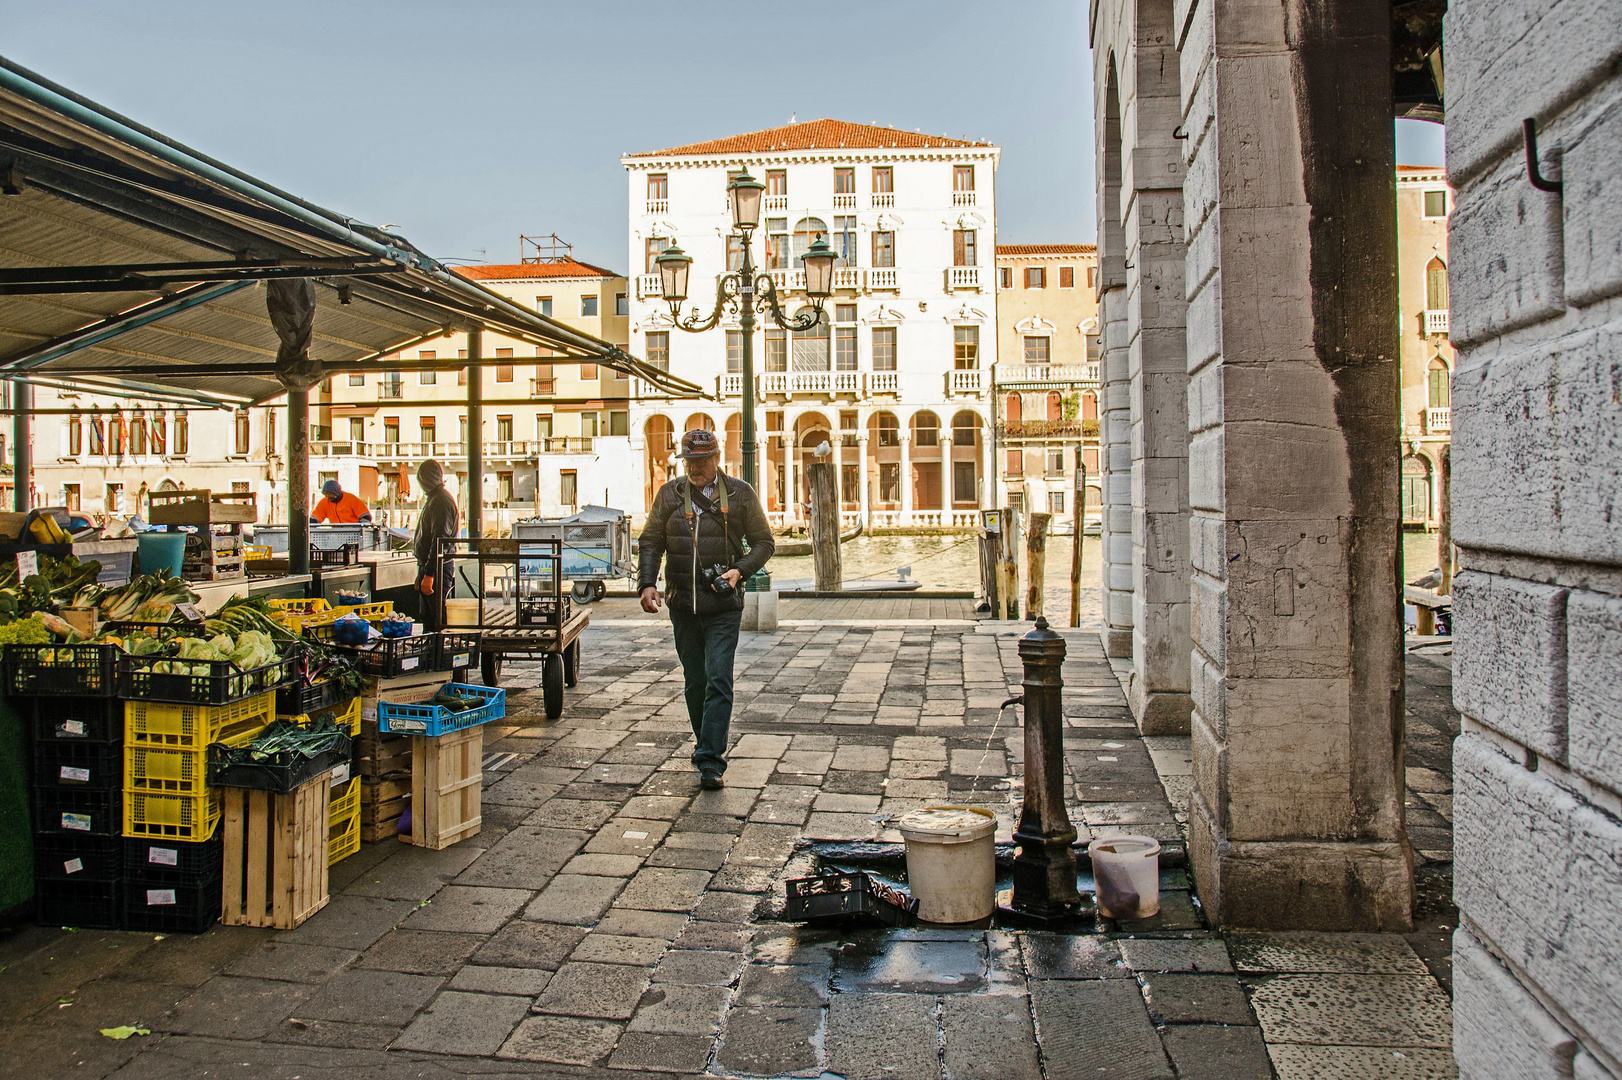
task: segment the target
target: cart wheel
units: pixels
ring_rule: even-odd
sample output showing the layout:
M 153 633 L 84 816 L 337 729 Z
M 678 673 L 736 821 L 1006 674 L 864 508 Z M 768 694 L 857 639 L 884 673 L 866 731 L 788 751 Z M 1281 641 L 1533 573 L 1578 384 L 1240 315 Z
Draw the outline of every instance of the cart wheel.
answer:
M 486 687 L 495 687 L 499 685 L 502 658 L 501 654 L 493 652 L 483 652 L 480 659 L 482 682 Z
M 585 604 L 595 599 L 592 581 L 575 581 L 571 588 L 571 597 L 576 603 Z
M 546 717 L 550 720 L 559 719 L 563 710 L 564 688 L 564 666 L 563 657 L 556 653 L 548 653 L 545 658 L 543 669 L 543 696 Z
M 566 687 L 573 687 L 577 684 L 579 672 L 581 649 L 580 643 L 577 638 L 562 652 L 564 683 Z
M 592 582 L 593 601 L 602 600 L 606 595 L 606 581 L 598 580 Z

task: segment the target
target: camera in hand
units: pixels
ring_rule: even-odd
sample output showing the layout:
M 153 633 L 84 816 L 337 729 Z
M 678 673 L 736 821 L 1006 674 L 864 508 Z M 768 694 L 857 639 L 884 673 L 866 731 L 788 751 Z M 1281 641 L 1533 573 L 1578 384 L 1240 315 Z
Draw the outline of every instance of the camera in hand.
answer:
M 731 594 L 734 589 L 733 584 L 722 576 L 729 572 L 730 568 L 719 563 L 700 570 L 701 575 L 712 591 L 718 595 L 726 596 Z

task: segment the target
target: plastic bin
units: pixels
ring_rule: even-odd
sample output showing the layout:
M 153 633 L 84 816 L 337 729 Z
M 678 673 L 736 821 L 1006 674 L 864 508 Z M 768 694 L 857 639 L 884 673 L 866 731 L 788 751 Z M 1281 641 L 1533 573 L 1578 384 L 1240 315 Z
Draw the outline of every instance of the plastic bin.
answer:
M 121 808 L 119 792 L 115 789 L 36 788 L 34 789 L 36 834 L 60 834 L 81 836 L 117 836 L 120 830 Z
M 432 667 L 434 671 L 454 671 L 478 666 L 482 635 L 478 632 L 456 631 L 442 631 L 437 635 L 438 641 Z
M 478 626 L 480 601 L 476 599 L 464 599 L 448 598 L 444 601 L 445 609 L 445 621 L 447 626 Z
M 122 907 L 123 885 L 121 880 L 76 882 L 70 881 L 37 880 L 35 884 L 35 922 L 42 926 L 55 926 L 85 929 L 121 929 L 123 914 Z
M 1094 839 L 1087 845 L 1095 882 L 1098 915 L 1119 920 L 1148 918 L 1159 912 L 1159 842 L 1151 837 L 1126 834 L 1115 834 Z
M 341 703 L 299 714 L 285 715 L 278 712 L 278 719 L 285 719 L 301 727 L 307 727 L 324 719 L 331 719 L 336 727 L 349 733 L 351 737 L 358 737 L 361 725 L 362 699 L 358 696 L 354 696 Z
M 458 712 L 427 702 L 419 704 L 397 704 L 379 700 L 377 708 L 379 731 L 386 733 L 437 736 L 470 728 L 505 716 L 505 693 L 503 689 L 464 684 L 455 684 L 457 692 L 465 696 L 485 698 L 485 705 Z
M 186 540 L 186 533 L 145 532 L 137 534 L 137 560 L 139 572 L 144 575 L 153 574 L 167 568 L 174 578 L 182 578 Z
M 192 705 L 161 702 L 131 701 L 125 703 L 125 741 L 130 744 L 202 751 L 208 744 L 236 737 L 245 731 L 257 731 L 269 723 L 274 716 L 275 694 L 267 693 L 222 706 Z
M 161 701 L 205 705 L 223 705 L 267 692 L 296 682 L 298 658 L 291 650 L 281 659 L 251 670 L 239 670 L 229 661 L 180 660 L 156 655 L 136 656 L 125 654 L 119 658 L 119 696 L 129 700 Z M 189 665 L 188 673 L 181 674 L 158 670 L 158 665 L 168 663 Z
M 115 790 L 120 786 L 121 760 L 119 747 L 116 743 L 62 742 L 51 741 L 35 746 L 33 757 L 35 787 Z
M 6 693 L 12 697 L 41 696 L 87 698 L 112 698 L 117 692 L 116 665 L 122 650 L 115 645 L 88 644 L 41 645 L 31 644 L 9 644 L 4 647 L 4 676 Z
M 311 684 L 294 685 L 278 689 L 276 693 L 276 715 L 294 717 L 308 714 L 341 704 L 349 697 L 353 696 L 352 692 L 345 690 L 341 680 L 336 678 L 326 678 Z
M 159 838 L 193 841 L 205 839 L 213 834 L 221 815 L 221 802 L 219 789 L 206 789 L 204 794 L 195 796 L 159 794 L 127 790 L 123 792 L 124 836 L 134 838 Z
M 125 838 L 122 842 L 124 850 L 123 868 L 126 879 L 140 879 L 156 881 L 183 881 L 188 877 L 193 881 L 201 881 L 212 875 L 217 877 L 223 865 L 223 845 L 221 833 L 217 830 L 209 839 L 197 841 L 179 841 Z
M 911 811 L 901 817 L 896 825 L 905 840 L 908 881 L 911 892 L 919 902 L 917 917 L 923 921 L 949 924 L 973 922 L 989 917 L 995 907 L 995 818 L 991 811 L 978 807 L 935 806 Z
M 73 743 L 122 743 L 124 736 L 125 703 L 112 698 L 38 698 L 31 703 L 35 746 L 56 742 Z
M 124 928 L 128 930 L 163 933 L 177 932 L 200 933 L 206 930 L 220 917 L 222 900 L 222 874 L 217 870 L 212 876 L 202 881 L 166 882 L 142 879 L 124 881 Z
M 117 881 L 123 877 L 124 841 L 117 836 L 81 836 L 42 833 L 36 835 L 34 841 L 34 874 L 36 881 L 104 882 Z
M 286 794 L 321 773 L 328 772 L 340 764 L 347 765 L 352 756 L 352 746 L 347 735 L 339 746 L 311 757 L 286 752 L 276 755 L 275 759 L 261 762 L 242 762 L 228 760 L 225 755 L 226 744 L 212 744 L 208 749 L 207 779 L 209 786 L 247 788 Z
M 206 786 L 219 783 L 214 779 L 210 763 L 213 747 L 237 747 L 245 745 L 259 735 L 264 725 L 256 725 L 250 722 L 223 735 L 220 740 L 201 749 L 175 748 L 135 743 L 126 743 L 123 753 L 124 790 L 131 791 L 195 796 L 203 794 Z

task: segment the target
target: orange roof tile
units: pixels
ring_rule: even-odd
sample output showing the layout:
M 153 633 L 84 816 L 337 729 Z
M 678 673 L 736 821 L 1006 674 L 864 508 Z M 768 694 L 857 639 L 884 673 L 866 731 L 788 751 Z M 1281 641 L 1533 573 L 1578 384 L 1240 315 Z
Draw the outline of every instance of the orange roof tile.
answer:
M 709 141 L 689 144 L 651 152 L 625 155 L 634 158 L 664 156 L 693 156 L 802 150 L 851 148 L 858 149 L 984 147 L 992 144 L 953 139 L 879 126 L 858 124 L 823 118 Z
M 481 264 L 452 267 L 454 272 L 472 280 L 509 280 L 584 277 L 604 277 L 611 278 L 625 276 L 614 271 L 572 260 L 562 262 L 506 264 Z
M 1097 249 L 1095 244 L 1026 244 L 996 245 L 996 256 L 1029 256 L 1049 254 L 1096 254 Z

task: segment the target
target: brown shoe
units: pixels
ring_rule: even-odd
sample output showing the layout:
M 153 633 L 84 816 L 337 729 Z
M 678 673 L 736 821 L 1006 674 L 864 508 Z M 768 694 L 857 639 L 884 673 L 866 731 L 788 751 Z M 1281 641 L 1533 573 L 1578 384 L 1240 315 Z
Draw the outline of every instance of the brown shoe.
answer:
M 705 790 L 717 790 L 724 788 L 724 781 L 721 774 L 714 771 L 706 770 L 700 772 L 700 787 Z

